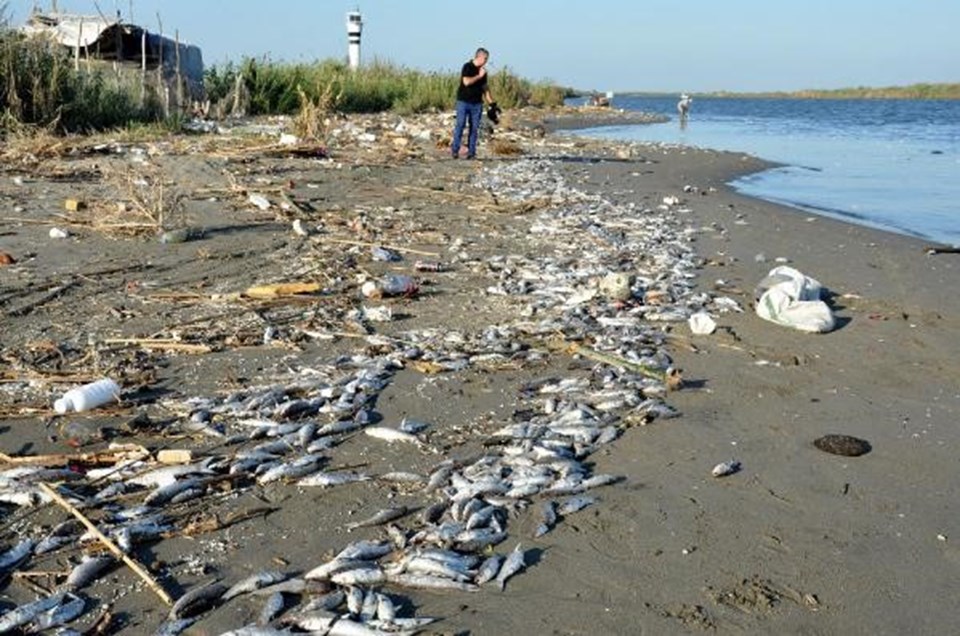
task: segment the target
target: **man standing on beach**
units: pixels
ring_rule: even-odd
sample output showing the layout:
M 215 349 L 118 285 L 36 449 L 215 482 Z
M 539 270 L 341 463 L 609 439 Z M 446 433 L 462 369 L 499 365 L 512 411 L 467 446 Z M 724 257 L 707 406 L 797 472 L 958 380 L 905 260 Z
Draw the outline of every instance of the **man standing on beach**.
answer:
M 483 47 L 477 49 L 473 59 L 463 65 L 457 92 L 456 111 L 456 121 L 451 149 L 453 158 L 457 160 L 461 148 L 464 125 L 469 121 L 467 159 L 474 159 L 476 155 L 478 134 L 484 100 L 492 104 L 492 100 L 487 85 L 487 74 L 486 65 L 489 58 L 489 52 Z

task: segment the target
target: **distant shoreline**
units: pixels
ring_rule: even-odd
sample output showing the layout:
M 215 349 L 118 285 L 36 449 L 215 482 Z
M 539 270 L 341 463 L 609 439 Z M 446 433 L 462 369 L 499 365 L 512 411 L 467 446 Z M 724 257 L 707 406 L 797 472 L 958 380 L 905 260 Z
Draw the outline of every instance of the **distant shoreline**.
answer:
M 836 89 L 803 89 L 795 91 L 771 91 L 749 92 L 724 91 L 702 92 L 687 92 L 694 97 L 729 98 L 768 98 L 791 99 L 880 99 L 955 100 L 960 99 L 960 83 L 923 83 L 906 86 L 884 87 L 852 87 Z M 623 91 L 616 94 L 622 96 L 662 97 L 679 95 L 681 91 Z M 588 96 L 590 91 L 576 93 L 580 97 Z

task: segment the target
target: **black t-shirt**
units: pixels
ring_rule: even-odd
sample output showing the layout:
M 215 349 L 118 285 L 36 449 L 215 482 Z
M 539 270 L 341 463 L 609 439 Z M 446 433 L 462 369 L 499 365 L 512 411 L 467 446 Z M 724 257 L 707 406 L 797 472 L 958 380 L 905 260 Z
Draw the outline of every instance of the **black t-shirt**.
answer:
M 478 81 L 468 86 L 463 84 L 463 78 L 470 78 L 475 77 L 479 74 L 480 70 L 472 61 L 469 61 L 462 66 L 460 83 L 457 92 L 457 100 L 474 104 L 482 103 L 483 97 L 487 82 L 487 76 L 485 76 Z

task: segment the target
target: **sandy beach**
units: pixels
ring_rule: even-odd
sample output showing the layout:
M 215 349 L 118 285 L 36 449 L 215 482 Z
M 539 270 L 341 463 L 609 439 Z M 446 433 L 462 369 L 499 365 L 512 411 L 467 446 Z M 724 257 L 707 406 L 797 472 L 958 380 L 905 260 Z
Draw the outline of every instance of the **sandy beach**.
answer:
M 233 392 L 298 378 L 339 358 L 408 348 L 409 331 L 430 331 L 434 339 L 417 343 L 428 355 L 437 342 L 464 355 L 406 360 L 372 401 L 373 424 L 397 426 L 405 417 L 430 423 L 419 445 L 390 444 L 356 432 L 344 436 L 326 459 L 332 469 L 429 474 L 445 459 L 463 463 L 504 448 L 492 433 L 544 404 L 528 388 L 549 378 L 596 378 L 611 369 L 524 327 L 554 310 L 518 288 L 516 272 L 549 262 L 545 276 L 580 267 L 655 265 L 656 240 L 647 255 L 611 252 L 609 232 L 634 233 L 628 210 L 665 233 L 662 249 L 689 261 L 695 272 L 678 305 L 701 294 L 720 328 L 712 335 L 693 335 L 685 320 L 644 323 L 666 363 L 683 371 L 684 385 L 663 398 L 679 417 L 641 418 L 627 406 L 613 412 L 617 437 L 582 457 L 591 474 L 623 477 L 592 492 L 598 501 L 535 539 L 541 494 L 509 516 L 506 540 L 481 554 L 526 549 L 526 569 L 507 581 L 471 592 L 410 590 L 383 585 L 408 615 L 440 617 L 425 634 L 944 634 L 954 630 L 959 553 L 957 466 L 960 332 L 960 260 L 956 254 L 927 254 L 920 240 L 859 227 L 737 195 L 725 183 L 766 164 L 736 153 L 584 140 L 561 129 L 617 120 L 579 112 L 521 117 L 498 135 L 515 154 L 499 156 L 488 142 L 478 162 L 450 161 L 441 141 L 450 119 L 438 115 L 405 122 L 401 133 L 395 116 L 342 121 L 326 158 L 239 135 L 187 135 L 163 140 L 69 141 L 45 154 L 7 154 L 0 169 L 0 249 L 17 261 L 0 269 L 0 307 L 3 311 L 0 448 L 9 458 L 103 450 L 109 441 L 193 451 L 195 457 L 233 455 L 238 447 L 187 428 L 190 397 L 220 399 Z M 431 503 L 421 484 L 365 482 L 319 491 L 280 481 L 264 485 L 239 477 L 211 484 L 202 502 L 169 508 L 174 528 L 133 552 L 174 598 L 207 581 L 231 583 L 265 568 L 297 575 L 326 561 L 351 540 L 385 538 L 382 526 L 348 530 L 348 524 L 390 506 L 423 507 Z M 821 281 L 838 322 L 834 332 L 814 336 L 763 321 L 753 312 L 755 285 L 781 262 Z M 85 630 L 108 608 L 113 621 L 106 633 L 153 634 L 169 609 L 122 564 L 82 591 L 89 608 L 74 626 Z M 0 612 L 56 588 L 84 550 L 73 545 L 20 564 L 1 586 Z M 163 182 L 179 226 L 203 229 L 193 241 L 161 243 L 151 228 L 112 226 L 101 219 L 123 201 L 126 221 L 158 199 L 134 195 Z M 107 375 L 124 387 L 121 404 L 57 419 L 50 405 L 65 389 Z M 39 540 L 68 513 L 50 503 L 30 507 L 2 506 L 0 552 L 26 536 Z M 265 599 L 249 595 L 216 605 L 182 633 L 217 634 L 254 622 Z M 408 298 L 365 299 L 360 285 L 389 272 L 416 276 L 420 292 Z M 867 439 L 872 450 L 859 458 L 827 454 L 812 444 L 826 433 Z M 643 318 L 643 288 L 636 282 L 633 296 L 613 309 L 599 296 L 586 295 L 582 311 Z M 318 283 L 304 295 L 253 299 L 250 286 L 293 282 Z M 114 436 L 73 450 L 64 440 L 68 420 Z M 350 313 L 360 306 L 387 306 L 391 320 L 377 323 Z M 403 261 L 373 261 L 370 246 L 395 247 Z M 710 470 L 727 459 L 740 462 L 740 472 L 716 479 Z M 566 292 L 596 294 L 600 270 Z M 565 227 L 564 209 L 600 209 Z M 314 593 L 309 590 L 286 598 L 286 617 Z M 523 192 L 526 176 L 563 187 Z M 224 527 L 194 534 L 185 529 L 213 518 Z M 734 300 L 744 311 L 716 312 L 718 296 Z M 414 271 L 415 260 L 443 263 L 444 272 Z M 411 514 L 396 523 L 411 534 L 423 525 Z M 62 211 L 68 198 L 85 203 L 75 214 Z M 69 239 L 50 239 L 53 226 L 67 228 Z M 266 210 L 251 203 L 252 193 L 268 198 Z M 296 219 L 309 229 L 304 237 L 290 227 Z M 356 141 L 360 128 L 375 140 Z

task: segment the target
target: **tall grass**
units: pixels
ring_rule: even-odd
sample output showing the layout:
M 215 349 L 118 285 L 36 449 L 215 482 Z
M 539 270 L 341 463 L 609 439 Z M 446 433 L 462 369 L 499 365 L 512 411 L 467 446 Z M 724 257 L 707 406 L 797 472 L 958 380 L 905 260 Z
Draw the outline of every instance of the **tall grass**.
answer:
M 74 63 L 63 48 L 39 39 L 27 39 L 15 32 L 0 26 L 0 131 L 8 131 L 25 125 L 56 129 L 62 132 L 80 132 L 110 128 L 137 122 L 156 121 L 163 116 L 157 97 L 148 94 L 147 99 L 141 101 L 139 84 L 124 81 L 102 69 L 85 67 L 81 71 L 74 70 Z
M 231 100 L 239 80 L 249 97 L 249 114 L 296 114 L 302 101 L 301 91 L 312 101 L 325 94 L 333 94 L 335 110 L 346 113 L 364 113 L 390 111 L 401 113 L 413 113 L 449 110 L 453 106 L 459 76 L 452 73 L 422 72 L 379 61 L 352 71 L 344 63 L 328 60 L 309 64 L 272 62 L 268 59 L 247 58 L 239 65 L 230 64 L 209 69 L 205 75 L 207 95 L 214 102 Z M 495 100 L 505 109 L 530 105 L 551 106 L 562 104 L 566 90 L 547 82 L 535 83 L 517 76 L 508 69 L 490 75 L 490 89 Z

